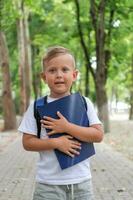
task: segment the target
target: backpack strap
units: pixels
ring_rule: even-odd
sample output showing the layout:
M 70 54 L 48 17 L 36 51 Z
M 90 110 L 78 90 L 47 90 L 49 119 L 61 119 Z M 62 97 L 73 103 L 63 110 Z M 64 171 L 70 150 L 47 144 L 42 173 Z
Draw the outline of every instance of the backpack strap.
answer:
M 84 96 L 82 96 L 83 101 L 85 106 L 86 112 L 88 108 L 87 109 L 87 104 L 86 100 Z
M 47 96 L 40 98 L 34 101 L 34 116 L 36 120 L 37 128 L 37 137 L 40 138 L 41 129 L 41 125 L 40 120 L 41 120 L 39 115 L 37 109 L 38 106 L 42 106 L 47 103 Z

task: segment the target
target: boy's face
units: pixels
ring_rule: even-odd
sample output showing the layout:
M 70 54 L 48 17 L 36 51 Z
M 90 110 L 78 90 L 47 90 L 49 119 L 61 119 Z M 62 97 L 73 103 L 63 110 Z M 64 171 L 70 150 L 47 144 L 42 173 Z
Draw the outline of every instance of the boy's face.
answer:
M 54 98 L 57 98 L 65 96 L 70 94 L 70 89 L 72 85 L 72 83 L 76 80 L 78 72 L 74 67 L 74 61 L 71 55 L 67 54 L 63 54 L 65 55 L 59 55 L 53 58 L 46 63 L 45 70 L 42 74 L 42 76 L 43 80 L 47 83 L 50 89 L 50 96 Z

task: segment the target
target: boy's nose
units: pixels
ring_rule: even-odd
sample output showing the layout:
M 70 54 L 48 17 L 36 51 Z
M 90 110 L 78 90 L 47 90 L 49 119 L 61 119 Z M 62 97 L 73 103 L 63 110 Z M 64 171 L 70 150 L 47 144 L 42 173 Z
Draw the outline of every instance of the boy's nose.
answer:
M 58 70 L 56 74 L 58 77 L 62 76 L 62 74 L 63 74 L 61 70 Z

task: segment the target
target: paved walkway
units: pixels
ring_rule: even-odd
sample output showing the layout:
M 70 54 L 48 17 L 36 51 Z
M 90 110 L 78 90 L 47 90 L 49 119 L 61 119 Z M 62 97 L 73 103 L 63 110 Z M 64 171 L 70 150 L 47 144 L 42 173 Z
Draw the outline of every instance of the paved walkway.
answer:
M 133 200 L 133 162 L 130 161 L 117 152 L 116 152 L 106 145 L 102 143 L 96 145 L 96 149 L 97 153 L 91 160 L 91 164 L 95 191 L 95 196 L 96 196 L 95 200 Z M 37 153 L 29 152 L 24 151 L 21 144 L 20 138 L 17 139 L 3 151 L 0 152 L 0 200 L 31 200 L 33 192 L 34 186 L 35 163 L 37 158 Z
M 115 151 L 110 147 L 106 145 L 103 143 L 95 145 L 97 150 L 96 156 L 94 156 L 91 160 L 92 171 L 93 179 L 93 183 L 95 191 L 96 200 L 133 200 L 133 161 L 131 161 L 126 158 L 121 154 Z

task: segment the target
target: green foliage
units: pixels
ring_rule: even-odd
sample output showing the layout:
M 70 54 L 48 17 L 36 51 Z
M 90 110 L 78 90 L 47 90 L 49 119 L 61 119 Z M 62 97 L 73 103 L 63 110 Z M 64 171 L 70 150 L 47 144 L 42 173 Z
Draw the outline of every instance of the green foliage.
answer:
M 113 38 L 111 43 L 112 57 L 110 64 L 109 74 L 108 79 L 107 90 L 110 98 L 112 94 L 112 90 L 113 90 L 113 92 L 115 87 L 115 92 L 117 96 L 117 99 L 127 102 L 129 101 L 129 96 L 130 90 L 133 86 L 131 82 L 131 57 L 133 53 L 132 47 L 133 45 L 133 38 L 132 34 L 133 30 L 132 22 L 133 18 L 133 6 L 132 1 L 118 1 L 116 5 L 117 7 L 117 11 L 115 15 L 115 19 L 113 27 L 113 31 L 112 34 Z
M 74 90 L 81 89 L 84 93 L 85 89 L 85 61 L 77 29 L 76 12 L 74 1 L 68 0 L 39 0 L 35 1 L 31 0 L 23 0 L 26 10 L 29 14 L 28 23 L 29 21 L 30 41 L 32 52 L 32 69 L 33 77 L 36 77 L 41 70 L 41 60 L 47 48 L 48 47 L 54 45 L 62 45 L 72 50 L 76 59 L 77 67 L 81 74 L 77 82 L 74 87 Z M 119 99 L 127 101 L 131 85 L 130 69 L 131 65 L 131 56 L 133 52 L 132 48 L 133 44 L 133 38 L 132 34 L 133 30 L 132 22 L 133 18 L 133 5 L 132 0 L 126 0 L 122 1 L 118 0 L 108 0 L 106 8 L 105 19 L 106 34 L 110 27 L 109 20 L 111 8 L 115 10 L 114 19 L 113 23 L 111 25 L 111 41 L 110 46 L 105 44 L 105 48 L 111 50 L 111 60 L 109 64 L 109 68 L 108 79 L 106 88 L 107 88 L 109 98 L 111 98 L 112 92 L 112 88 L 116 88 Z M 4 31 L 6 35 L 8 44 L 10 60 L 10 64 L 12 83 L 12 89 L 15 94 L 14 96 L 16 105 L 19 105 L 19 89 L 18 54 L 17 27 L 16 26 L 18 17 L 22 17 L 18 11 L 16 6 L 19 0 L 14 0 L 10 1 L 6 0 L 1 0 L 0 6 L 1 12 L 1 27 Z M 95 37 L 89 15 L 90 3 L 86 0 L 80 1 L 80 17 L 84 39 L 91 56 L 95 56 Z M 90 75 L 90 96 L 95 102 L 95 92 L 94 83 L 92 78 Z M 90 42 L 88 37 L 90 33 Z M 100 1 L 96 1 L 98 5 Z

